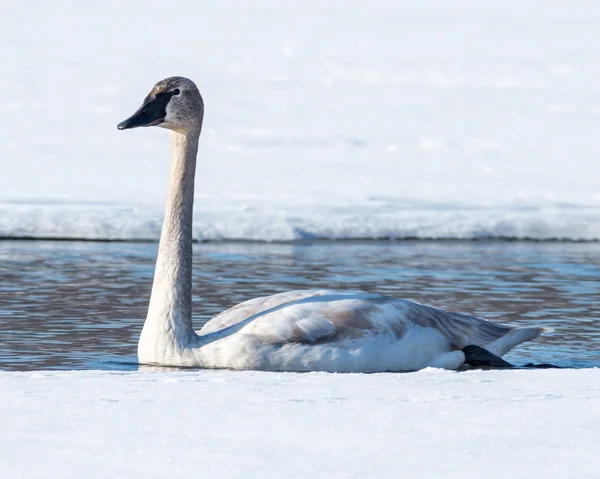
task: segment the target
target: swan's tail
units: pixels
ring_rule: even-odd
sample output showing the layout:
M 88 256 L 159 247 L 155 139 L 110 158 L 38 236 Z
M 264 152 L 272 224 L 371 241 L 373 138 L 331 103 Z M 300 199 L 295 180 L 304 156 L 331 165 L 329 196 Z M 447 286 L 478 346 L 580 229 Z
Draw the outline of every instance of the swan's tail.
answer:
M 517 327 L 512 329 L 511 329 L 505 334 L 491 342 L 487 343 L 483 347 L 490 352 L 501 357 L 516 346 L 522 343 L 536 338 L 545 332 L 549 331 L 549 328 L 537 327 Z
M 495 355 L 500 357 L 519 344 L 536 338 L 541 334 L 552 330 L 547 328 L 534 326 L 514 327 L 459 313 L 454 313 L 420 305 L 420 324 L 436 328 L 445 335 L 456 349 L 462 349 L 471 344 L 485 349 Z

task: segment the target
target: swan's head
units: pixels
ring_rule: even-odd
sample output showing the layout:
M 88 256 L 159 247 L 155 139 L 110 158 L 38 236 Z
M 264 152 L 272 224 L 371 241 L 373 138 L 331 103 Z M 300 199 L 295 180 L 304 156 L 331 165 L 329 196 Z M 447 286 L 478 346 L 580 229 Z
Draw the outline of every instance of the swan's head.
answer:
M 201 128 L 204 107 L 202 98 L 194 82 L 184 77 L 170 77 L 158 82 L 146 97 L 141 107 L 129 118 L 118 124 L 117 128 L 121 130 L 149 126 L 158 126 L 177 131 L 185 131 Z

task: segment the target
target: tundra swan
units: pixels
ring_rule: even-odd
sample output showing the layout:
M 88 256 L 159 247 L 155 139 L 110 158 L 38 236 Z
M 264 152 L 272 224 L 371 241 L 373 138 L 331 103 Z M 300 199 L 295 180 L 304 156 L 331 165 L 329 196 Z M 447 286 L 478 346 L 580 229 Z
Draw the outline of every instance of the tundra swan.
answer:
M 139 363 L 173 366 L 291 371 L 367 372 L 418 370 L 428 366 L 456 369 L 469 362 L 491 364 L 514 346 L 538 336 L 545 329 L 538 327 L 511 327 L 397 298 L 370 293 L 321 290 L 292 291 L 248 300 L 214 317 L 197 333 L 192 328 L 192 218 L 196 159 L 204 112 L 203 100 L 194 82 L 184 77 L 171 77 L 157 83 L 134 114 L 117 126 L 120 130 L 149 126 L 159 126 L 170 130 L 171 142 L 170 182 L 148 312 L 138 344 Z

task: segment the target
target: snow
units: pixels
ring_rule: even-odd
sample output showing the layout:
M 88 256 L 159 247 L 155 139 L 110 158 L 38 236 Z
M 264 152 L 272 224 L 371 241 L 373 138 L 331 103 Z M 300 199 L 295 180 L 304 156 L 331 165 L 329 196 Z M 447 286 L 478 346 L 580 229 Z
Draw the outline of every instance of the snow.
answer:
M 0 471 L 3 478 L 56 476 L 67 478 L 144 477 L 345 478 L 382 477 L 445 478 L 484 477 L 488 479 L 514 477 L 597 478 L 597 445 L 600 440 L 600 370 L 477 371 L 458 373 L 429 369 L 409 374 L 287 374 L 219 371 L 110 373 L 94 371 L 64 372 L 0 373 L 0 425 Z
M 510 237 L 600 239 L 600 32 L 600 5 L 596 2 L 528 1 L 482 2 L 478 0 L 373 2 L 308 0 L 297 2 L 225 0 L 220 2 L 116 0 L 97 2 L 41 1 L 1 3 L 0 58 L 4 73 L 0 82 L 0 158 L 0 236 L 157 239 L 168 174 L 168 133 L 154 128 L 119 133 L 115 125 L 135 110 L 156 80 L 175 74 L 189 76 L 198 83 L 206 101 L 206 120 L 201 142 L 194 235 L 198 239 L 292 240 L 306 238 L 441 237 Z

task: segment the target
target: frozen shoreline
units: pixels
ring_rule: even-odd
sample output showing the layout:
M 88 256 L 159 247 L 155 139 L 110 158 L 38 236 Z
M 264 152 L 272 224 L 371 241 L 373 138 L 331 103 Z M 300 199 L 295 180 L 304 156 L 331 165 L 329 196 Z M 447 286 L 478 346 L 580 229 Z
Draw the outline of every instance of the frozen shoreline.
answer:
M 478 477 L 495 478 L 518 477 L 589 478 L 597 476 L 597 445 L 600 440 L 600 370 L 484 371 L 457 373 L 428 369 L 417 373 L 358 375 L 314 373 L 302 374 L 214 371 L 182 372 L 64 372 L 0 373 L 0 392 L 3 398 L 0 408 L 0 470 L 3 478 L 44 477 L 60 472 L 60 477 L 162 477 L 174 475 L 212 477 L 376 477 L 451 478 Z
M 413 208 L 406 202 L 398 207 L 378 201 L 328 208 L 286 206 L 241 209 L 225 208 L 204 209 L 201 204 L 194 216 L 193 236 L 195 240 L 293 241 L 316 239 L 344 240 L 353 239 L 516 239 L 594 241 L 600 240 L 600 209 L 568 206 L 540 208 L 520 208 L 463 206 L 419 205 Z M 32 238 L 110 240 L 158 240 L 162 221 L 162 206 L 116 204 L 52 202 L 0 202 L 0 238 Z

